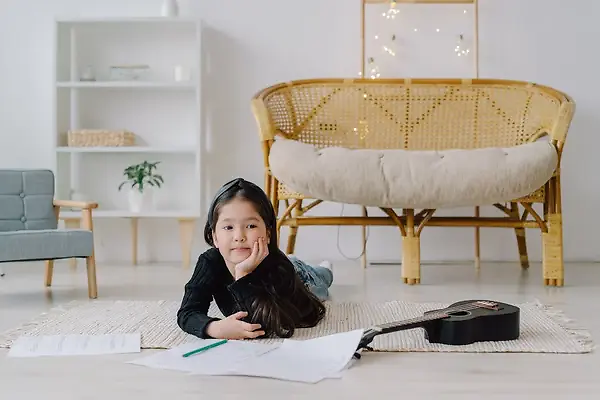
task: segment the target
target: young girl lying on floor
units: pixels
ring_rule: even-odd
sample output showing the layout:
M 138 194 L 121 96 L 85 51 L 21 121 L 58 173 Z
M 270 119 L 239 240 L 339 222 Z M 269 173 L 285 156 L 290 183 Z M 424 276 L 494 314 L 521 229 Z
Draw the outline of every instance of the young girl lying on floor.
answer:
M 185 292 L 177 317 L 178 324 L 183 331 L 201 338 L 243 339 L 260 337 L 292 337 L 295 328 L 313 327 L 325 316 L 325 307 L 322 302 L 328 297 L 328 289 L 333 279 L 330 264 L 313 267 L 293 257 L 288 258 L 277 246 L 276 217 L 273 207 L 263 190 L 253 183 L 237 178 L 225 184 L 216 195 L 209 209 L 204 235 L 206 242 L 212 247 L 199 257 L 192 277 L 185 286 Z M 206 314 L 213 298 L 226 319 L 211 318 Z

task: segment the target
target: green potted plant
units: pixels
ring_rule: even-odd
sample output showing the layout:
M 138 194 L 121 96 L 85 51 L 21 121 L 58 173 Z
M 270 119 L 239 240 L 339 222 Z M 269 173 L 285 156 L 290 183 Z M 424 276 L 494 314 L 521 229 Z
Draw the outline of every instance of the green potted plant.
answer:
M 152 190 L 147 190 L 155 187 L 160 188 L 164 182 L 163 177 L 155 172 L 160 161 L 151 163 L 147 161 L 141 163 L 128 166 L 123 173 L 127 179 L 120 184 L 118 188 L 119 192 L 126 184 L 129 188 L 128 197 L 129 204 L 131 212 L 140 212 L 151 207 L 152 203 Z

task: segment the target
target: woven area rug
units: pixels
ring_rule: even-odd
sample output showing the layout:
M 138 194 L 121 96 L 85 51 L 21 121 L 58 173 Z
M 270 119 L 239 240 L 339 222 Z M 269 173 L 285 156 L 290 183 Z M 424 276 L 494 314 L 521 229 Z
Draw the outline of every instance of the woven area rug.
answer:
M 0 334 L 0 347 L 8 348 L 21 335 L 33 336 L 67 334 L 141 333 L 142 349 L 168 349 L 195 339 L 192 335 L 184 334 L 177 325 L 176 318 L 179 301 L 85 301 L 68 303 L 64 306 L 56 308 L 21 326 Z M 538 302 L 517 305 L 521 310 L 521 335 L 518 340 L 501 342 L 485 342 L 464 346 L 451 346 L 427 343 L 421 328 L 378 336 L 373 343 L 374 351 L 403 352 L 464 352 L 487 353 L 522 352 L 535 353 L 561 353 L 570 354 L 591 352 L 594 347 L 593 340 L 588 332 L 578 327 L 561 312 Z M 317 327 L 297 330 L 293 339 L 301 340 L 410 318 L 422 315 L 426 311 L 445 307 L 449 304 L 394 301 L 383 303 L 337 303 L 327 302 L 327 316 Z M 208 314 L 222 317 L 216 306 L 212 304 Z M 261 342 L 279 341 L 281 339 L 262 339 Z

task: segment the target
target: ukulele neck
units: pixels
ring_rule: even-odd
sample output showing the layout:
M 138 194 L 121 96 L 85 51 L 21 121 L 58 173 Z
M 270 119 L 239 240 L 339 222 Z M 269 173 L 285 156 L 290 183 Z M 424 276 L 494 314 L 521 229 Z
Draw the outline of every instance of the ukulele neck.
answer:
M 411 329 L 422 326 L 427 322 L 445 318 L 448 317 L 448 314 L 443 312 L 437 312 L 431 313 L 418 317 L 409 319 L 403 321 L 379 325 L 375 329 L 380 330 L 379 334 L 383 334 L 398 331 Z

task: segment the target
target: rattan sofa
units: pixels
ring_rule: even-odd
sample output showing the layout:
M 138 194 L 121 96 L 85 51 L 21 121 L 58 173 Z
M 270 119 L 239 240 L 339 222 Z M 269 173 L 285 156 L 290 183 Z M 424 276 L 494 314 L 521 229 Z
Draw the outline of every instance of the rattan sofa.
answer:
M 420 284 L 420 235 L 425 226 L 502 227 L 515 229 L 522 267 L 528 267 L 524 228 L 540 228 L 543 239 L 543 275 L 545 286 L 563 286 L 564 280 L 560 172 L 560 159 L 575 107 L 573 100 L 568 95 L 549 87 L 526 82 L 488 79 L 312 79 L 277 84 L 260 91 L 252 100 L 252 110 L 257 122 L 264 157 L 265 187 L 278 213 L 278 232 L 282 226 L 290 227 L 286 252 L 293 253 L 298 227 L 302 225 L 396 225 L 402 236 L 402 278 L 406 284 Z M 312 216 L 308 212 L 324 201 L 375 207 L 384 211 L 386 216 Z M 435 217 L 435 210 L 494 205 L 503 212 L 503 217 Z

